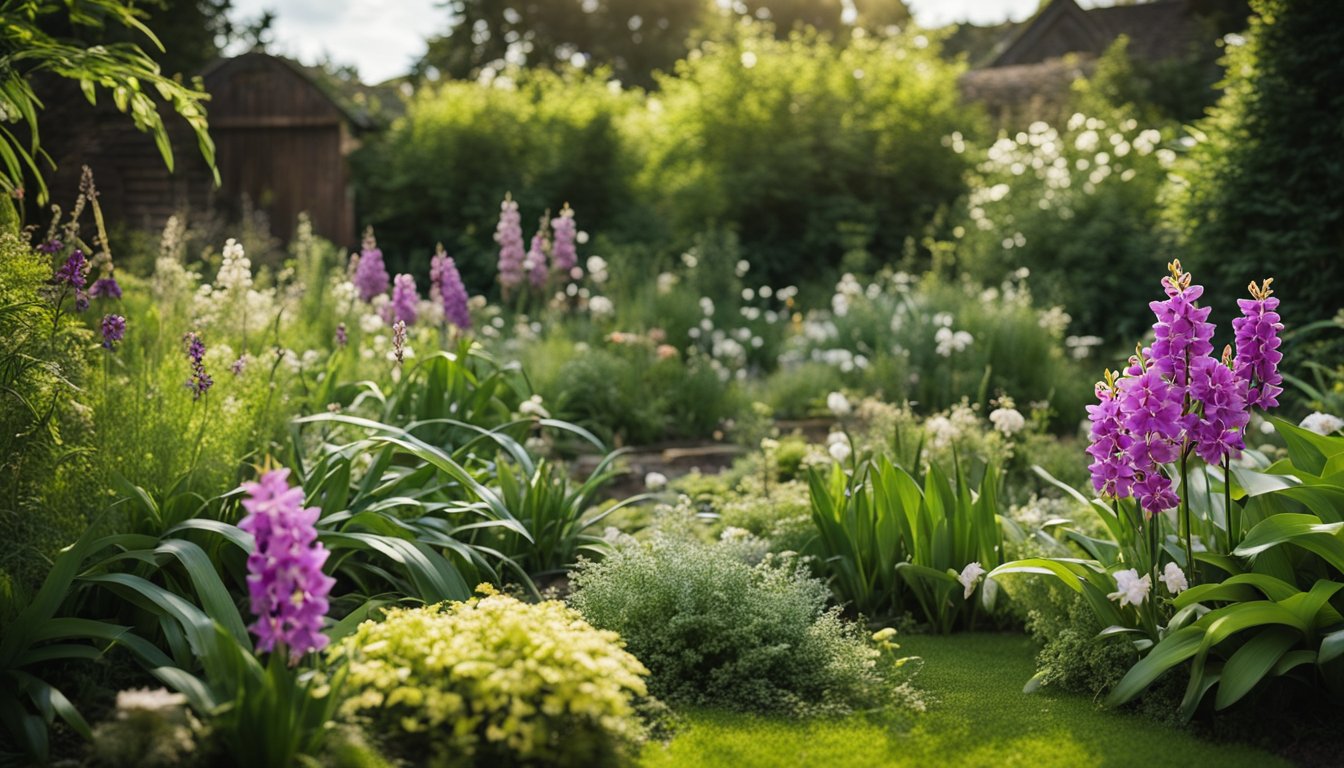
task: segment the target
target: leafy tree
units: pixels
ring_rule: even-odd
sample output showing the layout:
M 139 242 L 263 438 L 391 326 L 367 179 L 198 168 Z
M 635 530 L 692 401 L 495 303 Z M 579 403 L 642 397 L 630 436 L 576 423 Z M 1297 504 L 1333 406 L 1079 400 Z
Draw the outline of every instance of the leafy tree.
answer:
M 961 68 L 940 58 L 936 43 L 918 46 L 911 30 L 891 38 L 861 37 L 842 47 L 813 31 L 778 40 L 759 27 L 737 28 L 735 33 L 710 41 L 678 65 L 676 76 L 659 77 L 660 94 L 638 141 L 648 156 L 639 186 L 677 233 L 685 238 L 711 224 L 735 230 L 758 278 L 786 283 L 827 275 L 847 251 L 868 251 L 886 259 L 902 252 L 907 238 L 919 235 L 932 213 L 960 194 L 967 160 L 943 144 L 943 137 L 974 124 L 973 110 L 960 103 L 956 83 Z
M 28 177 L 36 186 L 39 203 L 47 196 L 41 163 L 51 161 L 40 149 L 38 116 L 43 104 L 32 87 L 31 78 L 43 72 L 77 82 L 86 98 L 95 104 L 100 91 L 109 94 L 117 108 L 131 117 L 137 128 L 153 135 L 166 165 L 173 167 L 173 153 L 159 108 L 161 99 L 183 117 L 196 135 L 200 151 L 213 168 L 215 147 L 208 133 L 203 91 L 162 74 L 160 66 L 136 44 L 116 41 L 93 45 L 76 37 L 50 33 L 55 22 L 86 37 L 104 38 L 104 33 L 136 32 L 147 38 L 160 52 L 164 49 L 157 36 L 143 23 L 144 11 L 123 0 L 66 0 L 62 3 L 40 3 L 23 0 L 0 0 L 0 99 L 0 116 L 6 123 L 21 123 L 27 134 L 26 140 L 7 125 L 0 124 L 0 189 L 15 195 Z
M 645 85 L 652 71 L 669 68 L 686 51 L 685 41 L 707 9 L 706 0 L 449 0 L 451 23 L 446 33 L 429 39 L 427 52 L 415 70 L 422 77 L 434 71 L 451 78 L 468 78 L 488 67 L 502 68 L 505 62 L 526 63 L 529 67 L 558 68 L 578 58 L 589 66 L 609 66 L 618 78 Z
M 688 51 L 688 42 L 694 31 L 723 15 L 743 15 L 772 22 L 779 38 L 807 26 L 837 34 L 856 21 L 876 31 L 905 23 L 910 18 L 902 0 L 860 0 L 854 4 L 855 18 L 847 17 L 845 0 L 739 0 L 724 8 L 714 0 L 449 0 L 450 24 L 446 33 L 429 39 L 427 52 L 415 70 L 420 77 L 433 73 L 454 78 L 470 78 L 488 66 L 499 70 L 506 62 L 553 69 L 579 60 L 588 67 L 608 67 L 617 78 L 641 86 L 652 86 L 654 71 L 668 72 Z
M 1344 153 L 1344 90 L 1338 86 L 1344 79 L 1344 27 L 1339 24 L 1338 4 L 1330 0 L 1255 0 L 1250 30 L 1243 44 L 1229 45 L 1224 62 L 1226 67 L 1225 94 L 1207 117 L 1197 125 L 1199 139 L 1180 168 L 1181 184 L 1172 212 L 1175 225 L 1183 230 L 1185 257 L 1195 273 L 1209 281 L 1208 296 L 1224 305 L 1217 312 L 1234 311 L 1231 301 L 1244 293 L 1248 278 L 1272 275 L 1283 302 L 1279 310 L 1289 328 L 1300 327 L 1344 308 Z

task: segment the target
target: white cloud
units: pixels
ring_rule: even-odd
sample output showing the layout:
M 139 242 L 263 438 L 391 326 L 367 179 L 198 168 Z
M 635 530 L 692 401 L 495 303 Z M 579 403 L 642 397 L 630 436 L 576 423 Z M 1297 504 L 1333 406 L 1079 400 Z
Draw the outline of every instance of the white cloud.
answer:
M 444 30 L 449 13 L 434 0 L 234 0 L 234 19 L 253 19 L 266 9 L 276 15 L 272 28 L 274 53 L 294 57 L 305 64 L 314 64 L 325 56 L 337 63 L 355 65 L 364 81 L 375 83 L 406 73 L 425 50 L 425 38 Z

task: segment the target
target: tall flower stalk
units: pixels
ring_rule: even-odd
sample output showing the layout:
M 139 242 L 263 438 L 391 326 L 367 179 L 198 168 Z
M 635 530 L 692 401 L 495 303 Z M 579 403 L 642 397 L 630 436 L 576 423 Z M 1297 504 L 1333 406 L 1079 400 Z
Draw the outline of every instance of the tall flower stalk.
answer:
M 553 232 L 553 244 L 551 254 L 552 263 L 551 268 L 552 275 L 558 275 L 560 280 L 567 281 L 571 278 L 571 272 L 577 265 L 577 252 L 576 248 L 577 232 L 573 209 L 566 203 L 558 216 L 550 221 Z
M 462 331 L 468 330 L 471 326 L 467 292 L 453 258 L 447 255 L 441 242 L 431 260 L 431 296 L 441 303 L 445 319 Z
M 362 301 L 369 302 L 375 297 L 388 292 L 389 276 L 385 266 L 381 251 L 377 246 L 372 226 L 365 230 L 360 254 L 353 260 L 353 275 L 352 280 Z
M 501 205 L 501 213 L 494 238 L 500 247 L 498 262 L 499 281 L 506 297 L 524 281 L 524 263 L 525 255 L 518 203 L 512 199 L 511 194 L 507 194 Z
M 328 608 L 328 596 L 335 580 L 323 574 L 322 567 L 329 553 L 317 539 L 315 524 L 320 511 L 317 507 L 303 507 L 303 490 L 288 484 L 289 470 L 284 468 L 266 472 L 257 482 L 245 483 L 240 487 L 249 496 L 242 503 L 248 514 L 239 523 L 239 528 L 253 535 L 256 544 L 248 558 L 248 584 L 251 609 L 257 620 L 248 628 L 257 635 L 257 651 L 287 653 L 290 666 L 294 665 L 306 652 L 324 649 L 329 639 L 321 633 Z

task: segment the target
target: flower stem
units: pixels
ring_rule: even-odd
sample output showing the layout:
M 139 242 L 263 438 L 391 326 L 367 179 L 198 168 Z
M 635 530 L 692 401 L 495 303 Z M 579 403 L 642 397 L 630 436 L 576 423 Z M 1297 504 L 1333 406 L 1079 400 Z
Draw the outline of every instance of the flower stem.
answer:
M 1184 450 L 1181 455 L 1181 514 L 1185 537 L 1186 563 L 1187 575 L 1192 583 L 1195 578 L 1193 558 L 1191 515 L 1189 504 L 1188 467 L 1188 454 Z
M 1239 543 L 1240 533 L 1240 521 L 1238 517 L 1239 510 L 1235 509 L 1232 503 L 1230 485 L 1231 481 L 1230 472 L 1230 456 L 1225 454 L 1223 458 L 1224 490 L 1225 516 L 1228 535 L 1228 554 L 1232 552 Z

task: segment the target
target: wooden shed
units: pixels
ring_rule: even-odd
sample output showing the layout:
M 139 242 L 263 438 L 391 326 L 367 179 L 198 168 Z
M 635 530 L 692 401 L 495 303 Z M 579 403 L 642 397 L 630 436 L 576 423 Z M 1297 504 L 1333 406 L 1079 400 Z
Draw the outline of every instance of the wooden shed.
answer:
M 75 195 L 82 165 L 92 166 L 100 192 L 100 200 L 109 218 L 133 227 L 155 230 L 184 207 L 196 211 L 212 208 L 237 217 L 245 200 L 267 214 L 273 235 L 283 242 L 292 237 L 298 213 L 308 212 L 316 233 L 337 243 L 350 244 L 356 241 L 354 198 L 347 158 L 370 121 L 342 106 L 318 81 L 317 75 L 284 58 L 254 52 L 217 62 L 202 72 L 205 89 L 212 97 L 206 106 L 222 185 L 216 188 L 189 129 L 167 108 L 163 109 L 174 149 L 175 169 L 169 172 L 150 137 L 135 130 L 129 119 L 105 105 L 91 110 L 77 93 L 47 96 L 48 111 L 43 115 L 43 143 L 59 167 L 49 180 L 54 203 L 67 204 Z
M 355 119 L 314 83 L 310 77 L 289 60 L 260 53 L 251 53 L 217 63 L 204 73 L 205 88 L 212 95 L 209 107 L 211 133 L 217 147 L 217 161 L 222 183 L 220 194 L 226 205 L 234 205 L 245 196 L 269 215 L 274 234 L 286 240 L 299 213 L 308 211 L 316 232 L 338 242 L 355 241 L 354 199 L 346 157 L 355 147 Z

